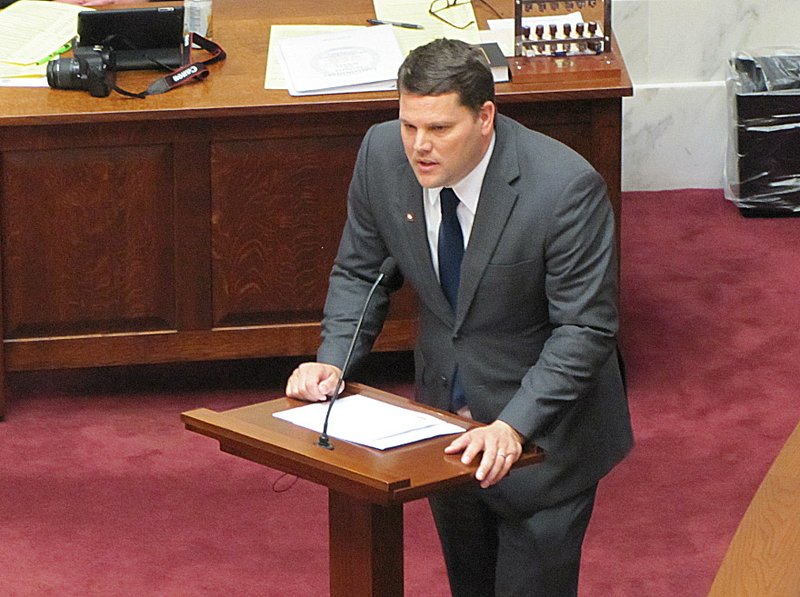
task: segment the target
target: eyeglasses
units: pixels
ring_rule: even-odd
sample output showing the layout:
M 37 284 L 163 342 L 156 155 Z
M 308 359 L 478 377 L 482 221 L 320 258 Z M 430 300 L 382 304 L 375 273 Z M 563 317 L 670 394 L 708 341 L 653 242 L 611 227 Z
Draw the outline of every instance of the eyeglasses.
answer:
M 448 25 L 457 29 L 462 30 L 467 28 L 476 22 L 472 20 L 463 25 L 453 22 L 446 17 L 444 13 L 450 9 L 470 5 L 470 0 L 433 0 L 430 5 L 429 10 L 429 14 Z

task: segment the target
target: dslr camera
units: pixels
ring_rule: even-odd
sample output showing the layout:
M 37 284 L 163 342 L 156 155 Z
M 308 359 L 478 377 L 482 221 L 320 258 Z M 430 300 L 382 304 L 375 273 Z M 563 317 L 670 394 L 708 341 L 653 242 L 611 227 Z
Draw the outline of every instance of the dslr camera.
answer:
M 55 89 L 69 89 L 86 90 L 94 97 L 107 97 L 116 83 L 115 60 L 115 55 L 109 48 L 102 46 L 76 46 L 73 52 L 73 57 L 59 58 L 48 62 L 46 70 L 48 86 Z
M 171 70 L 188 63 L 189 48 L 183 34 L 184 20 L 184 7 L 137 8 L 112 10 L 82 11 L 78 13 L 77 35 L 73 42 L 73 57 L 52 59 L 47 66 L 47 80 L 50 88 L 86 90 L 94 97 L 107 97 L 114 88 L 124 95 L 130 95 L 116 87 L 116 72 L 130 70 Z

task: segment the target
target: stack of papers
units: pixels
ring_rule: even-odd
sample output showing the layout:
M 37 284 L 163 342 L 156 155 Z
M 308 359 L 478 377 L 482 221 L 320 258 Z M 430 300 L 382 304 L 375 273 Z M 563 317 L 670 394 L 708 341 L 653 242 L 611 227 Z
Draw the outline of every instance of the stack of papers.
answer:
M 39 0 L 19 0 L 7 8 L 0 11 L 0 85 L 9 86 L 46 86 L 46 63 L 52 58 L 69 48 L 70 41 L 77 35 L 77 16 L 79 12 L 90 9 L 77 5 Z
M 356 394 L 336 400 L 331 409 L 328 431 L 328 436 L 383 450 L 437 436 L 464 432 L 465 428 L 449 423 L 429 414 L 397 406 L 362 395 Z M 274 416 L 320 433 L 321 434 L 329 402 L 312 404 L 274 413 Z
M 343 31 L 336 31 L 309 36 L 287 37 L 278 42 L 280 62 L 287 87 L 291 95 L 308 95 L 389 90 L 396 89 L 396 76 L 403 57 L 391 25 L 382 25 L 371 27 L 357 27 Z
M 482 40 L 471 2 L 460 0 L 441 13 L 452 25 L 430 14 L 430 0 L 373 0 L 375 15 L 379 21 L 413 23 L 414 27 L 383 25 L 368 27 L 353 25 L 275 25 L 271 27 L 265 83 L 266 89 L 287 89 L 291 95 L 311 95 L 331 93 L 395 90 L 397 72 L 403 57 L 416 47 L 442 37 L 458 39 L 475 45 L 483 41 L 498 41 L 494 38 Z M 513 37 L 507 44 L 513 56 Z M 377 52 L 381 59 L 376 61 L 370 52 Z M 315 61 L 312 53 L 325 59 Z M 449 3 L 445 0 L 440 0 L 446 8 Z M 361 51 L 366 47 L 369 52 Z

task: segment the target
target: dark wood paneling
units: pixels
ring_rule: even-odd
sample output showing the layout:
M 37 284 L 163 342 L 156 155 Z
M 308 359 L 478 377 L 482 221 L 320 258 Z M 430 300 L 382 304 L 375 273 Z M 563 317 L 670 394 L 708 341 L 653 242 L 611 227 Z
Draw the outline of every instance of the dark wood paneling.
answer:
M 276 115 L 268 119 L 250 117 L 220 121 L 215 129 L 212 164 L 213 206 L 212 226 L 214 253 L 214 327 L 320 321 L 330 271 L 346 215 L 346 196 L 359 145 L 371 124 L 396 118 L 396 110 L 377 109 L 362 113 L 336 111 L 324 114 L 310 113 L 302 118 L 290 115 Z M 416 299 L 411 288 L 406 286 L 393 298 L 389 319 L 414 320 L 416 311 Z M 395 337 L 378 342 L 378 349 L 402 348 Z
M 3 164 L 3 220 L 4 337 L 12 338 L 175 328 L 173 249 L 173 182 L 171 149 L 166 145 L 134 145 L 125 147 L 91 148 L 5 152 Z
M 177 328 L 182 331 L 212 329 L 212 311 L 210 291 L 211 283 L 211 176 L 209 122 L 194 121 L 195 134 L 186 136 L 183 125 L 174 149 L 175 194 L 176 198 L 175 221 L 175 247 Z M 197 129 L 202 126 L 202 133 Z
M 214 326 L 227 326 L 312 321 L 319 321 L 326 290 L 326 282 L 335 254 L 344 219 L 347 190 L 360 138 L 347 136 L 313 138 L 273 139 L 216 143 L 212 151 L 212 207 Z

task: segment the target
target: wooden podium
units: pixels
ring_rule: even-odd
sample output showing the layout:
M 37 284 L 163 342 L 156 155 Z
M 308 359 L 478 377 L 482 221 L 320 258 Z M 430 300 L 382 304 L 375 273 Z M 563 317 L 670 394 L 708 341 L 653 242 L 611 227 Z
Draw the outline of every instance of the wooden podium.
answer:
M 327 450 L 315 444 L 320 434 L 274 417 L 273 413 L 306 404 L 299 400 L 281 398 L 218 413 L 204 408 L 182 413 L 182 419 L 187 429 L 217 439 L 223 451 L 326 486 L 329 490 L 329 530 L 330 596 L 335 597 L 403 597 L 403 503 L 473 481 L 476 465 L 464 466 L 457 455 L 445 455 L 442 449 L 453 440 L 452 434 L 382 451 L 334 439 L 334 450 Z M 397 405 L 434 414 L 451 422 L 474 426 L 479 424 L 416 403 L 405 398 L 358 384 L 347 384 L 344 394 L 359 393 Z M 542 451 L 535 449 L 524 453 L 515 466 L 532 464 L 543 459 Z

